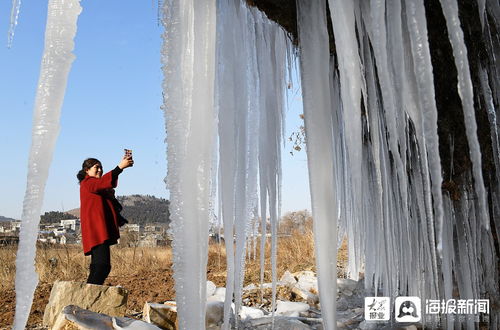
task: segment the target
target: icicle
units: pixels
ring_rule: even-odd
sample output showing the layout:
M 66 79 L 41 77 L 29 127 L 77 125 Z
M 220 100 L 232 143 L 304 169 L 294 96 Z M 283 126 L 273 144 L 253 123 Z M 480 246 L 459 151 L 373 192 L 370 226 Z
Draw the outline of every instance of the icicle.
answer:
M 21 231 L 16 263 L 16 277 L 15 281 L 16 297 L 16 310 L 13 329 L 24 329 L 27 321 L 34 293 L 38 280 L 34 265 L 36 250 L 36 243 L 45 186 L 55 145 L 59 131 L 60 115 L 69 73 L 73 61 L 75 57 L 72 53 L 74 46 L 73 39 L 76 33 L 78 17 L 81 11 L 79 0 L 50 0 L 48 7 L 47 21 L 45 35 L 45 46 L 41 66 L 37 92 L 35 101 L 31 150 L 28 165 L 27 187 L 24 199 Z
M 477 134 L 477 127 L 475 115 L 472 84 L 467 56 L 467 50 L 464 41 L 463 32 L 461 28 L 458 13 L 458 6 L 456 0 L 440 0 L 447 23 L 448 32 L 452 46 L 458 75 L 458 92 L 462 101 L 463 112 L 469 150 L 473 171 L 475 190 L 479 200 L 480 214 L 480 220 L 485 228 L 489 231 L 489 218 L 487 204 L 487 199 L 482 172 L 481 152 Z
M 317 1 L 297 0 L 299 36 L 301 49 L 300 59 L 304 106 L 305 123 L 312 207 L 314 222 L 316 261 L 318 272 L 318 281 L 323 320 L 325 329 L 336 329 L 336 239 L 331 239 L 337 237 L 337 197 L 335 192 L 336 186 L 333 164 L 333 146 L 331 104 L 329 81 L 329 70 L 324 69 L 329 66 L 329 46 L 327 30 L 325 1 Z
M 206 281 L 206 271 L 208 239 L 209 200 L 214 130 L 215 126 L 215 116 L 213 111 L 215 56 L 215 1 L 185 1 L 169 0 L 164 2 L 163 13 L 163 23 L 165 28 L 162 58 L 164 77 L 164 107 L 166 122 L 168 153 L 168 162 L 167 185 L 170 191 L 173 244 L 174 273 L 177 307 L 180 329 L 201 329 L 205 327 Z
M 361 196 L 357 193 L 362 191 L 362 136 L 361 113 L 361 91 L 365 88 L 361 73 L 361 65 L 358 53 L 358 45 L 356 37 L 355 14 L 354 3 L 351 1 L 329 0 L 329 5 L 334 35 L 336 43 L 340 81 L 341 100 L 345 114 L 344 119 L 346 142 L 347 158 L 349 173 L 347 184 L 354 192 L 349 199 L 352 219 L 347 221 L 349 225 L 348 229 L 349 249 L 349 266 L 351 275 L 356 281 L 358 278 L 360 253 L 358 241 L 360 236 L 354 228 L 361 219 L 358 213 L 361 209 Z
M 438 240 L 437 251 L 441 256 L 442 246 L 442 234 L 441 230 L 443 221 L 443 206 L 441 190 L 442 179 L 439 152 L 439 142 L 437 132 L 437 110 L 435 102 L 434 86 L 432 72 L 432 67 L 427 36 L 427 32 L 425 12 L 422 0 L 409 0 L 405 2 L 406 6 L 407 23 L 410 37 L 413 60 L 418 93 L 421 107 L 423 127 L 427 154 L 429 155 L 429 164 L 430 180 L 432 180 L 432 197 L 434 201 L 434 210 L 436 226 L 438 228 L 438 232 L 436 236 Z M 432 251 L 434 251 L 434 223 L 433 218 L 428 218 L 429 223 L 428 228 L 430 231 L 429 235 L 431 242 Z M 435 256 L 433 256 L 433 274 L 434 279 L 433 283 L 438 283 L 437 266 L 437 261 Z
M 12 0 L 12 5 L 10 19 L 10 24 L 9 28 L 8 37 L 7 47 L 11 49 L 13 41 L 16 25 L 17 26 L 19 14 L 20 10 L 21 0 Z

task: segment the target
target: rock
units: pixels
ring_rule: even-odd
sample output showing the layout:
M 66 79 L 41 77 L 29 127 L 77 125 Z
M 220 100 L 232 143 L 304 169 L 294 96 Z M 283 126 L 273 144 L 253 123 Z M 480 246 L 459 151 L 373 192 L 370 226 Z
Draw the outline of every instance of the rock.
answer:
M 244 321 L 248 319 L 253 319 L 260 318 L 264 317 L 264 313 L 261 309 L 250 307 L 245 306 L 241 306 L 241 311 L 240 309 L 239 315 L 242 321 Z
M 294 277 L 298 278 L 297 285 L 295 285 L 306 291 L 308 291 L 316 293 L 318 292 L 318 286 L 317 279 L 313 271 L 302 271 L 293 274 Z
M 300 287 L 296 286 L 293 286 L 291 290 L 292 292 L 304 300 L 307 301 L 308 304 L 313 305 L 317 304 L 319 301 L 319 296 L 309 291 L 305 290 Z
M 206 313 L 206 327 L 209 328 L 214 328 L 219 326 L 222 324 L 224 316 L 224 303 L 222 302 L 217 301 L 213 301 L 211 302 L 207 302 Z
M 177 327 L 177 314 L 176 305 L 175 301 L 168 301 L 163 304 L 146 302 L 143 309 L 143 320 L 149 323 L 154 324 L 164 329 L 175 330 Z
M 308 304 L 301 302 L 294 302 L 277 300 L 276 316 L 277 315 L 290 316 L 294 317 L 298 317 L 300 312 L 307 312 L 310 308 Z
M 113 329 L 122 330 L 158 330 L 158 327 L 148 323 L 124 317 L 112 317 L 108 315 L 87 310 L 74 305 L 68 305 L 63 308 L 56 319 L 52 327 L 52 330 L 67 330 L 80 329 L 84 330 L 91 329 L 109 330 Z
M 255 284 L 252 283 L 248 285 L 244 287 L 243 286 L 243 291 L 249 291 L 254 290 L 258 288 Z
M 297 282 L 297 281 L 293 275 L 287 270 L 283 275 L 280 280 L 280 284 L 283 285 L 288 286 L 292 286 L 296 284 Z
M 372 321 L 373 322 L 368 322 L 365 320 L 361 322 L 360 322 L 358 326 L 359 329 L 362 330 L 368 330 L 375 329 L 379 326 L 378 325 L 377 323 Z
M 217 288 L 215 284 L 213 282 L 209 281 L 207 281 L 207 297 L 209 297 L 215 294 Z
M 225 295 L 226 289 L 223 287 L 221 287 L 216 289 L 213 295 L 207 298 L 207 302 L 210 301 L 219 301 L 224 302 L 225 300 Z
M 249 291 L 253 290 L 260 289 L 260 285 L 256 285 L 252 283 L 248 285 L 243 288 L 243 291 Z M 263 283 L 262 286 L 263 289 L 270 288 L 272 288 L 272 283 Z
M 345 296 L 352 296 L 353 294 L 353 292 L 349 290 L 344 290 L 343 293 Z
M 350 291 L 352 295 L 353 290 L 354 292 L 358 286 L 358 281 L 355 281 L 351 279 L 338 278 L 340 279 L 337 279 L 337 287 L 341 292 Z
M 337 301 L 337 305 L 336 307 L 338 311 L 345 311 L 347 310 L 349 306 L 347 300 L 343 297 L 338 300 Z
M 128 294 L 127 290 L 121 287 L 104 286 L 91 284 L 87 284 L 82 282 L 62 281 L 56 281 L 53 286 L 49 300 L 45 310 L 43 321 L 43 325 L 48 327 L 52 326 L 63 308 L 69 305 L 73 305 L 87 310 L 112 316 L 124 316 L 126 311 L 126 306 Z
M 163 304 L 146 302 L 144 306 L 143 311 L 143 320 L 149 323 L 155 324 L 163 329 L 176 330 L 178 326 L 176 303 L 175 301 L 168 301 Z M 206 327 L 212 329 L 218 328 L 223 321 L 224 309 L 224 303 L 217 301 L 208 301 L 206 309 Z

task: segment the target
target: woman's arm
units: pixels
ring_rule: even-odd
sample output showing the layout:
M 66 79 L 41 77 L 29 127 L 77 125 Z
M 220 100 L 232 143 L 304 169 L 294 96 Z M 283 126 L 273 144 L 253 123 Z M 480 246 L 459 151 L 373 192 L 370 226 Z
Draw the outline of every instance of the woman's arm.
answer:
M 105 174 L 100 178 L 88 177 L 81 182 L 81 186 L 85 189 L 92 193 L 95 193 L 104 190 L 117 187 L 117 183 L 118 175 L 126 168 L 132 166 L 134 162 L 131 157 L 123 157 L 119 164 L 111 171 Z

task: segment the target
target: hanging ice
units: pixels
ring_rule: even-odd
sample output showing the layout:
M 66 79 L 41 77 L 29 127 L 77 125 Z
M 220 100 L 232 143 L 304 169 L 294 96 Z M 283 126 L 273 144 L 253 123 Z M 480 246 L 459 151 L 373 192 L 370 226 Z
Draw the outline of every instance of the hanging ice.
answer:
M 477 135 L 477 128 L 473 96 L 473 89 L 470 74 L 466 48 L 458 14 L 458 6 L 456 0 L 440 0 L 447 23 L 448 32 L 453 49 L 458 75 L 458 91 L 462 101 L 463 112 L 470 155 L 472 163 L 475 188 L 479 201 L 480 220 L 485 228 L 489 230 L 489 220 L 487 204 L 487 198 L 483 180 L 482 169 L 481 152 Z
M 304 103 L 305 128 L 307 136 L 307 150 L 312 209 L 314 220 L 315 247 L 319 289 L 323 319 L 324 329 L 336 329 L 336 253 L 337 235 L 337 197 L 335 191 L 336 185 L 333 164 L 332 110 L 330 96 L 329 70 L 325 70 L 329 65 L 329 47 L 326 20 L 326 1 L 297 1 L 299 32 L 299 36 L 301 44 L 301 69 Z
M 60 114 L 66 88 L 68 75 L 75 57 L 72 53 L 74 46 L 73 39 L 76 33 L 78 17 L 81 11 L 79 0 L 53 0 L 49 1 L 45 38 L 45 46 L 40 70 L 40 74 L 34 109 L 32 141 L 29 160 L 27 186 L 23 206 L 22 222 L 16 264 L 16 310 L 13 329 L 24 329 L 27 321 L 38 279 L 34 266 L 38 228 L 46 181 L 59 129 Z
M 423 300 L 455 297 L 499 301 L 498 246 L 493 235 L 500 229 L 500 167 L 498 123 L 500 88 L 498 59 L 500 20 L 500 7 L 496 0 L 477 0 L 475 11 L 482 35 L 481 61 L 469 67 L 464 32 L 460 26 L 456 0 L 441 0 L 456 64 L 472 167 L 463 171 L 457 179 L 461 184 L 453 191 L 443 189 L 442 170 L 453 166 L 455 147 L 449 147 L 450 161 L 442 167 L 438 129 L 438 90 L 434 91 L 436 69 L 431 62 L 432 38 L 427 29 L 430 2 L 414 0 L 327 1 L 298 0 L 298 28 L 309 168 L 314 218 L 315 243 L 322 312 L 325 328 L 335 328 L 335 302 L 336 250 L 346 235 L 349 241 L 349 276 L 356 278 L 362 270 L 365 274 L 365 286 L 369 293 L 394 297 L 400 295 L 418 296 Z M 219 219 L 223 218 L 228 268 L 224 328 L 229 329 L 231 305 L 233 301 L 237 312 L 240 306 L 247 245 L 256 248 L 254 221 L 260 209 L 261 231 L 261 277 L 263 281 L 267 218 L 271 226 L 273 295 L 276 291 L 276 227 L 280 212 L 280 159 L 286 66 L 290 69 L 290 44 L 281 29 L 255 8 L 250 9 L 244 1 L 220 0 L 168 0 L 163 4 L 164 44 L 162 52 L 164 99 L 168 149 L 168 186 L 171 192 L 171 210 L 173 222 L 175 275 L 180 327 L 184 329 L 204 329 L 205 292 L 208 222 L 215 210 L 214 201 L 218 201 Z M 50 5 L 72 13 L 60 18 L 55 11 L 49 13 L 46 47 L 35 111 L 34 133 L 18 263 L 16 328 L 24 327 L 36 282 L 32 265 L 34 245 L 44 183 L 57 130 L 58 113 L 71 60 L 70 46 L 79 9 L 77 1 L 50 1 Z M 473 112 L 486 110 L 489 123 L 493 169 L 488 172 L 482 166 Z M 69 24 L 61 42 L 53 36 L 54 24 Z M 492 309 L 490 328 L 498 328 L 500 321 L 499 311 Z M 328 39 L 326 9 L 331 11 L 333 39 Z M 456 322 L 450 317 L 442 320 L 446 327 L 453 328 Z M 463 323 L 472 328 L 474 319 L 467 316 Z M 490 220 L 496 227 L 485 231 Z M 488 174 L 483 182 L 481 170 Z M 61 66 L 48 65 L 56 60 Z M 14 0 L 13 9 L 20 3 Z
M 215 50 L 215 33 L 216 11 L 215 0 L 205 1 L 189 1 L 167 0 L 163 7 L 163 22 L 165 29 L 163 37 L 162 59 L 164 76 L 164 109 L 166 122 L 168 153 L 168 172 L 166 180 L 170 193 L 170 212 L 172 221 L 174 274 L 179 325 L 180 329 L 201 329 L 205 327 L 206 281 L 206 272 L 208 241 L 209 200 L 211 172 L 215 122 L 213 107 L 214 97 Z
M 12 45 L 13 40 L 16 26 L 17 26 L 20 9 L 21 0 L 12 0 L 11 14 L 10 17 L 10 24 L 8 33 L 8 37 L 7 46 L 10 48 Z
M 219 64 L 217 72 L 217 99 L 219 140 L 220 178 L 219 184 L 220 204 L 224 226 L 227 260 L 226 300 L 225 309 L 225 328 L 229 327 L 231 303 L 234 299 L 236 312 L 240 308 L 244 270 L 245 243 L 259 200 L 261 208 L 261 274 L 263 274 L 267 213 L 268 207 L 271 220 L 271 231 L 276 233 L 276 226 L 279 215 L 280 150 L 282 113 L 284 105 L 284 98 L 286 51 L 287 47 L 284 33 L 276 24 L 269 21 L 262 13 L 255 9 L 250 10 L 244 2 L 220 1 L 218 7 L 217 55 Z M 272 238 L 272 269 L 273 279 L 277 278 L 275 265 L 276 239 Z M 231 238 L 235 240 L 235 249 Z

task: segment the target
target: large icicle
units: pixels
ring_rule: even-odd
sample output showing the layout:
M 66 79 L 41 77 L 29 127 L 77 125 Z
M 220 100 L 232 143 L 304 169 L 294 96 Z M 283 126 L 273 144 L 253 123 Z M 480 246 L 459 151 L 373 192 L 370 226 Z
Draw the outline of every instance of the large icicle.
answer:
M 224 325 L 226 329 L 230 327 L 231 304 L 234 300 L 236 316 L 240 310 L 245 258 L 245 243 L 258 202 L 257 191 L 261 193 L 262 218 L 265 222 L 268 205 L 275 232 L 278 217 L 280 166 L 281 125 L 284 102 L 286 51 L 286 44 L 283 31 L 256 9 L 249 9 L 246 4 L 239 1 L 220 0 L 218 4 L 217 49 L 217 86 L 218 132 L 220 139 L 219 155 L 221 175 L 219 183 L 220 204 L 226 238 L 227 271 Z M 271 246 L 276 250 L 276 238 Z M 277 276 L 273 265 L 273 278 Z M 261 243 L 265 244 L 265 234 Z M 266 251 L 261 247 L 261 255 Z M 257 182 L 261 186 L 257 190 Z
M 11 14 L 10 17 L 10 24 L 8 34 L 8 40 L 7 45 L 9 49 L 12 45 L 13 40 L 16 26 L 17 26 L 19 14 L 20 10 L 21 0 L 12 0 Z
M 169 0 L 164 2 L 163 13 L 163 23 L 165 28 L 162 58 L 164 77 L 164 107 L 166 122 L 168 153 L 168 171 L 166 181 L 170 191 L 173 244 L 174 274 L 178 315 L 180 329 L 201 329 L 205 327 L 206 281 L 206 270 L 208 243 L 209 198 L 215 123 L 214 106 L 215 36 L 215 27 L 216 13 L 215 0 L 201 1 L 189 1 Z
M 15 282 L 16 296 L 16 310 L 13 329 L 24 329 L 27 321 L 38 280 L 34 265 L 36 250 L 36 243 L 45 186 L 59 130 L 60 115 L 68 78 L 72 63 L 75 58 L 73 52 L 74 44 L 73 40 L 77 29 L 77 20 L 81 10 L 79 0 L 51 0 L 48 5 L 44 52 L 41 63 L 40 74 L 34 109 L 32 140 L 28 166 L 27 186 L 23 204 L 22 223 L 16 263 L 16 278 Z
M 426 151 L 429 157 L 428 159 L 430 178 L 432 182 L 431 190 L 434 208 L 434 217 L 428 219 L 432 251 L 436 245 L 434 241 L 434 234 L 435 222 L 438 229 L 442 228 L 443 218 L 443 203 L 441 189 L 442 178 L 439 151 L 439 140 L 437 132 L 437 109 L 435 101 L 434 82 L 430 54 L 424 5 L 422 0 L 409 0 L 405 2 L 407 23 L 410 39 L 416 84 L 421 108 L 421 120 L 425 138 Z M 438 253 L 441 254 L 442 248 L 442 234 L 440 230 L 436 235 L 438 240 L 437 247 Z M 434 282 L 438 283 L 437 272 L 437 260 L 433 254 L 433 263 Z M 425 197 L 430 201 L 430 196 Z
M 354 192 L 347 201 L 350 205 L 341 205 L 350 209 L 350 218 L 347 222 L 347 227 L 349 243 L 349 271 L 353 279 L 358 279 L 360 268 L 361 251 L 359 247 L 360 233 L 355 228 L 361 219 L 359 212 L 361 211 L 361 196 L 356 193 L 362 191 L 362 135 L 361 112 L 361 93 L 364 88 L 364 83 L 362 79 L 360 58 L 358 52 L 358 45 L 356 35 L 355 12 L 354 1 L 328 0 L 337 52 L 340 83 L 341 100 L 344 111 L 345 138 L 347 154 L 345 155 L 349 171 L 346 180 L 347 184 Z
M 452 46 L 458 75 L 458 92 L 462 101 L 463 112 L 469 150 L 472 166 L 472 170 L 474 179 L 475 191 L 479 200 L 479 210 L 482 224 L 489 231 L 489 218 L 487 210 L 487 199 L 482 172 L 481 152 L 477 134 L 477 127 L 475 115 L 473 90 L 471 76 L 470 78 L 469 64 L 467 56 L 467 49 L 464 42 L 463 32 L 460 26 L 460 21 L 458 15 L 458 5 L 456 0 L 440 0 L 446 20 L 448 32 Z
M 315 247 L 319 289 L 323 321 L 325 329 L 336 329 L 336 296 L 337 206 L 336 185 L 333 164 L 333 147 L 331 103 L 329 70 L 324 69 L 329 67 L 329 43 L 326 20 L 326 1 L 297 0 L 299 34 L 301 51 L 300 55 L 301 63 L 301 71 L 308 159 L 312 208 L 314 221 Z

